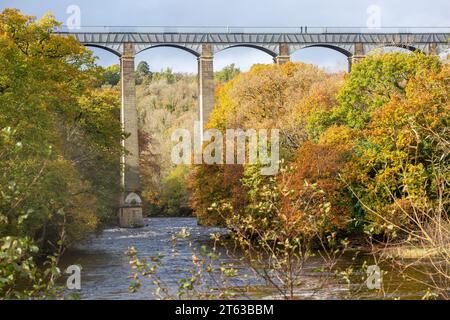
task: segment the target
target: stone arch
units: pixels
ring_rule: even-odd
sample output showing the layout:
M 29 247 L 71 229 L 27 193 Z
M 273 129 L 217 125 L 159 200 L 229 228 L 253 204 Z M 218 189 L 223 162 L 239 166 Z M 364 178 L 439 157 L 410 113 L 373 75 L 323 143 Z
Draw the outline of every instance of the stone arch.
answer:
M 302 56 L 299 60 L 304 62 L 309 63 L 320 66 L 325 69 L 329 69 L 333 72 L 350 71 L 351 64 L 353 45 L 338 46 L 333 44 L 320 43 L 316 44 L 303 45 L 299 46 L 295 45 L 291 46 L 291 53 L 290 53 L 292 61 L 297 61 L 296 54 L 300 54 Z M 311 55 L 312 53 L 305 49 L 322 49 L 323 53 L 321 52 L 317 55 L 315 54 Z M 321 64 L 320 59 L 325 60 L 325 64 Z M 320 57 L 319 61 L 316 57 Z M 328 63 L 332 60 L 332 64 Z M 324 56 L 327 56 L 326 60 Z
M 371 48 L 367 54 L 372 52 L 378 49 L 389 48 L 399 48 L 407 50 L 413 52 L 417 52 L 424 53 L 424 51 L 423 50 L 419 48 L 408 44 L 404 44 L 388 43 L 389 44 L 384 44 Z
M 198 52 L 193 49 L 186 47 L 182 45 L 174 44 L 156 44 L 142 49 L 136 52 L 136 54 L 138 54 L 150 49 L 154 48 L 163 47 L 169 47 L 179 49 L 187 52 L 193 55 L 198 58 L 200 55 Z
M 216 53 L 224 51 L 228 49 L 240 47 L 257 49 L 269 55 L 274 58 L 277 57 L 277 53 L 276 53 L 272 50 L 265 47 L 253 44 L 249 44 L 243 43 L 245 44 L 237 44 L 228 46 L 220 49 L 216 51 Z
M 119 51 L 104 45 L 97 44 L 93 44 L 87 43 L 82 45 L 84 45 L 84 46 L 89 48 L 89 47 L 102 49 L 111 53 L 115 55 L 120 58 L 122 54 Z
M 308 45 L 301 48 L 296 49 L 291 52 L 291 54 L 300 50 L 308 48 L 316 48 L 314 47 L 325 48 L 330 49 L 338 52 L 341 53 L 347 57 L 351 57 L 352 55 L 352 53 L 348 50 L 344 48 L 335 45 L 327 44 L 314 44 L 312 45 Z

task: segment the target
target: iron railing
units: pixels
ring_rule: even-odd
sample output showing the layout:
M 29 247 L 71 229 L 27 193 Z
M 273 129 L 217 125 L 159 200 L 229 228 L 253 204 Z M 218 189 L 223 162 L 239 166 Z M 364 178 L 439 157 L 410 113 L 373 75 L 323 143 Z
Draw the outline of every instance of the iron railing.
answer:
M 285 33 L 296 34 L 300 33 L 319 34 L 341 34 L 381 33 L 405 34 L 412 33 L 450 33 L 450 27 L 383 27 L 379 28 L 357 27 L 325 27 L 309 26 L 287 27 L 239 26 L 82 26 L 78 28 L 74 27 L 63 26 L 56 31 L 58 32 L 65 32 L 69 33 L 73 32 L 94 33 L 211 33 L 209 34 L 220 33 L 248 34 L 261 33 Z

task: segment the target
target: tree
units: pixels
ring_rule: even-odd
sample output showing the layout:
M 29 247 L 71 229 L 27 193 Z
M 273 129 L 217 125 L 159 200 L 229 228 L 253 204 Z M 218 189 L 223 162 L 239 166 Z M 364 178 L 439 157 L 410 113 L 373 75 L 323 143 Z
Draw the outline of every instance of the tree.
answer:
M 241 72 L 239 68 L 236 68 L 235 64 L 234 63 L 224 67 L 223 69 L 219 71 L 214 74 L 215 82 L 219 84 L 221 84 L 225 83 L 229 81 L 235 77 Z
M 147 62 L 145 61 L 140 61 L 138 65 L 136 70 L 139 76 L 143 77 L 151 75 L 149 66 Z
M 0 296 L 7 298 L 28 297 L 43 297 L 50 292 L 58 273 L 56 268 L 58 257 L 63 247 L 98 229 L 105 220 L 111 220 L 111 211 L 115 204 L 112 199 L 117 199 L 119 165 L 117 160 L 123 152 L 120 142 L 121 133 L 119 101 L 117 91 L 100 89 L 103 80 L 101 71 L 96 65 L 92 54 L 73 38 L 55 35 L 53 31 L 60 25 L 48 14 L 38 21 L 13 9 L 5 9 L 0 16 L 0 118 Z M 46 267 L 41 271 L 34 261 L 38 254 Z
M 173 72 L 171 68 L 167 68 L 163 70 L 162 70 L 159 72 L 154 73 L 152 79 L 157 80 L 155 81 L 161 80 L 165 81 L 168 84 L 172 84 L 176 82 L 177 78 L 175 74 Z
M 317 144 L 307 140 L 298 150 L 296 158 L 292 165 L 292 169 L 281 175 L 278 180 L 278 184 L 281 196 L 281 214 L 296 220 L 296 232 L 311 236 L 318 232 L 322 234 L 329 234 L 336 231 L 343 231 L 348 227 L 352 210 L 352 202 L 345 184 L 340 178 L 340 174 L 351 159 L 353 144 L 354 132 L 346 127 L 330 127 L 321 137 Z M 309 199 L 305 204 L 299 199 Z
M 189 193 L 186 187 L 187 178 L 189 173 L 188 167 L 183 165 L 179 165 L 172 170 L 169 175 L 164 178 L 162 182 L 162 190 L 160 200 L 160 205 L 163 210 L 164 214 L 168 216 L 182 216 L 191 214 L 191 211 L 189 207 Z
M 135 81 L 137 85 L 141 84 L 143 83 L 145 79 L 150 79 L 152 75 L 150 71 L 148 63 L 145 61 L 141 61 L 138 65 L 135 72 Z
M 348 79 L 337 97 L 339 103 L 339 107 L 335 109 L 331 115 L 334 123 L 344 124 L 352 128 L 363 128 L 370 122 L 373 111 L 390 101 L 393 96 L 404 97 L 406 86 L 409 80 L 422 70 L 438 70 L 441 66 L 438 58 L 431 56 L 427 56 L 421 53 L 416 53 L 408 54 L 396 52 L 383 54 L 377 54 L 367 57 L 355 66 L 350 74 Z
M 119 83 L 120 79 L 120 68 L 118 64 L 114 64 L 106 68 L 103 73 L 103 83 L 111 86 L 115 86 Z
M 280 129 L 280 157 L 288 161 L 295 159 L 297 150 L 308 138 L 307 118 L 318 109 L 328 110 L 334 107 L 336 93 L 342 82 L 342 75 L 329 75 L 314 66 L 298 63 L 288 63 L 283 65 L 255 65 L 249 72 L 241 73 L 226 83 L 220 86 L 216 91 L 216 104 L 206 127 L 215 128 L 223 131 L 228 128 L 255 129 Z M 217 165 L 213 166 L 198 166 L 194 171 L 191 181 L 192 206 L 195 214 L 202 223 L 224 223 L 223 218 L 215 212 L 209 209 L 213 203 L 231 203 L 234 209 L 233 213 L 238 215 L 245 211 L 247 203 L 246 192 L 242 184 L 243 173 L 247 170 L 247 166 L 237 165 Z
M 436 202 L 440 197 L 440 185 L 442 181 L 449 181 L 448 170 L 448 132 L 450 108 L 448 100 L 450 68 L 446 65 L 439 68 L 422 68 L 406 83 L 404 96 L 394 96 L 390 101 L 373 112 L 370 123 L 363 135 L 357 149 L 359 155 L 349 167 L 345 176 L 359 199 L 366 209 L 369 226 L 377 232 L 386 231 L 393 224 L 408 227 L 411 222 L 408 216 L 415 212 L 416 216 L 426 220 L 432 217 L 433 213 L 424 208 L 438 207 Z M 444 207 L 449 204 L 442 203 Z

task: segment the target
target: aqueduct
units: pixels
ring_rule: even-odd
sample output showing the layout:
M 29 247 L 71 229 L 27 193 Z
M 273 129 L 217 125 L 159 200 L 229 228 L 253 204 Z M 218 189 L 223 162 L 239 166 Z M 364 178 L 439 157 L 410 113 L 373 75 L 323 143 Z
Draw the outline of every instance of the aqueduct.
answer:
M 421 51 L 427 54 L 439 54 L 449 48 L 450 32 L 437 32 L 431 29 L 424 32 L 381 32 L 374 30 L 363 32 L 355 32 L 351 30 L 342 30 L 330 32 L 326 29 L 308 31 L 302 28 L 294 32 L 269 32 L 264 31 L 248 32 L 227 29 L 221 32 L 180 32 L 166 28 L 162 31 L 144 32 L 114 32 L 107 28 L 99 32 L 59 32 L 59 34 L 73 36 L 83 45 L 106 49 L 121 58 L 121 119 L 123 130 L 130 135 L 123 141 L 123 145 L 128 152 L 123 158 L 122 185 L 124 192 L 121 201 L 121 226 L 130 227 L 142 224 L 142 211 L 138 195 L 141 188 L 139 174 L 138 117 L 136 106 L 136 95 L 134 75 L 136 54 L 150 48 L 165 46 L 174 47 L 187 51 L 196 56 L 198 60 L 199 114 L 201 123 L 206 122 L 214 106 L 214 86 L 213 63 L 215 53 L 233 47 L 250 47 L 262 50 L 272 56 L 275 63 L 280 64 L 290 61 L 290 54 L 299 49 L 311 47 L 326 47 L 337 51 L 348 57 L 349 67 L 374 49 L 389 46 Z

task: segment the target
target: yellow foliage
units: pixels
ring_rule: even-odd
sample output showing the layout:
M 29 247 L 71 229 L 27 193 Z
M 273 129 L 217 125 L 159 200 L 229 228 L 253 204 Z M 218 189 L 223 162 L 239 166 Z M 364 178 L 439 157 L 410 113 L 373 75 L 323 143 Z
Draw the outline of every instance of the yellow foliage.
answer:
M 343 81 L 342 75 L 330 75 L 314 66 L 301 63 L 294 63 L 290 62 L 282 65 L 255 65 L 247 73 L 242 73 L 227 83 L 218 88 L 216 94 L 216 104 L 207 128 L 238 128 L 267 129 L 276 128 L 280 129 L 283 136 L 283 146 L 290 150 L 297 148 L 307 139 L 306 122 L 309 115 L 319 109 L 327 110 L 332 108 L 335 104 L 335 96 Z

